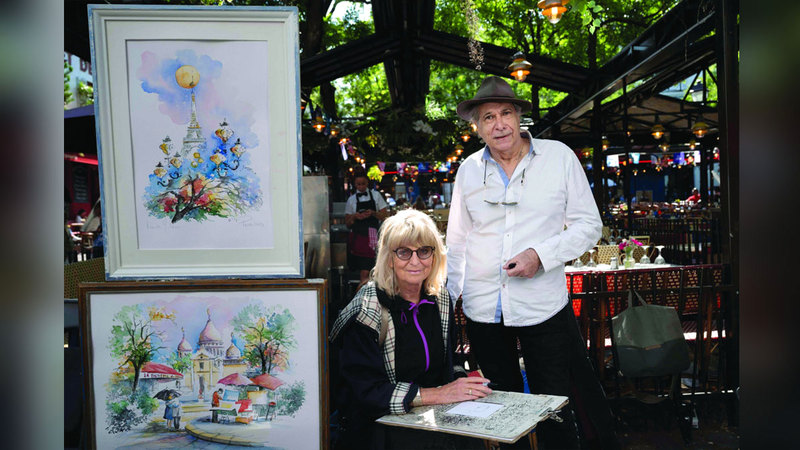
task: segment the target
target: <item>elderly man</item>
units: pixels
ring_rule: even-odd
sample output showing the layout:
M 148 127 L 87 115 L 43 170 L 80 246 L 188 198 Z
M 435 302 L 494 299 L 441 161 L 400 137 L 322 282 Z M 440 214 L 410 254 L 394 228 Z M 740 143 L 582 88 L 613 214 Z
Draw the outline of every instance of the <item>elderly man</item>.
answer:
M 460 117 L 475 124 L 486 146 L 470 156 L 460 165 L 455 182 L 447 230 L 448 264 L 448 288 L 453 299 L 462 297 L 470 344 L 482 373 L 502 390 L 523 392 L 517 344 L 519 338 L 530 392 L 568 396 L 587 412 L 594 430 L 583 429 L 584 436 L 602 439 L 605 446 L 616 447 L 613 420 L 602 389 L 593 371 L 569 301 L 563 264 L 580 256 L 595 245 L 601 235 L 602 223 L 581 164 L 570 148 L 558 141 L 533 139 L 529 133 L 520 129 L 520 116 L 531 109 L 530 102 L 516 98 L 509 84 L 499 77 L 487 77 L 473 98 L 460 103 L 456 109 Z M 538 438 L 546 448 L 579 448 L 574 416 L 568 407 L 561 414 L 562 422 L 548 420 L 539 426 Z

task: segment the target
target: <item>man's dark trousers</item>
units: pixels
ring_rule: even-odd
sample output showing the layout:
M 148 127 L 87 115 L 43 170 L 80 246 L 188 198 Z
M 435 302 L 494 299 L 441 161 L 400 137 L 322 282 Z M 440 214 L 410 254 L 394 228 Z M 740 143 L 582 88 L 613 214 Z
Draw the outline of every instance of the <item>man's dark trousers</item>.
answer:
M 505 326 L 503 322 L 495 324 L 478 323 L 467 318 L 467 333 L 471 349 L 484 376 L 497 385 L 499 390 L 523 392 L 523 381 L 520 371 L 517 338 L 519 340 L 525 365 L 528 384 L 532 393 L 568 396 L 573 401 L 571 386 L 575 388 L 596 432 L 602 435 L 601 439 L 612 443 L 611 447 L 615 447 L 614 422 L 603 391 L 588 359 L 584 340 L 581 336 L 569 301 L 564 308 L 551 318 L 537 325 L 518 327 Z M 564 408 L 559 415 L 564 421 L 546 420 L 537 426 L 537 436 L 544 449 L 576 449 L 580 447 L 572 408 Z

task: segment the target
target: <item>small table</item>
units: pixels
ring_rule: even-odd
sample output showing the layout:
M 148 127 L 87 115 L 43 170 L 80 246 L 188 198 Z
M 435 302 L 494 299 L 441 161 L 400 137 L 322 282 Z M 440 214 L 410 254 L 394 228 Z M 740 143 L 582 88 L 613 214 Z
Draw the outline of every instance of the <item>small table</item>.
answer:
M 568 397 L 562 396 L 516 393 L 496 390 L 486 397 L 467 402 L 416 407 L 407 413 L 398 415 L 385 415 L 375 421 L 385 425 L 441 432 L 482 439 L 487 449 L 498 449 L 500 443 L 514 444 L 523 436 L 528 435 L 532 449 L 538 448 L 535 432 L 535 426 L 568 403 Z M 473 405 L 479 407 L 481 403 L 497 405 L 500 408 L 485 417 L 461 414 L 450 412 L 457 406 L 462 407 Z

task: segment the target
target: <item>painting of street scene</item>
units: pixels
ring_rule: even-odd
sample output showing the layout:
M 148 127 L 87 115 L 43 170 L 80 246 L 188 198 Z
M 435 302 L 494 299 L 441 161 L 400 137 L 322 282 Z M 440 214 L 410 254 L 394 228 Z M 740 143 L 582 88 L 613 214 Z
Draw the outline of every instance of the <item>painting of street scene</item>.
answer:
M 201 443 L 207 449 L 212 442 L 222 445 L 261 446 L 275 448 L 318 448 L 320 440 L 320 369 L 318 361 L 320 338 L 316 290 L 178 292 L 174 291 L 97 292 L 89 293 L 94 417 L 97 448 L 151 447 L 170 447 Z

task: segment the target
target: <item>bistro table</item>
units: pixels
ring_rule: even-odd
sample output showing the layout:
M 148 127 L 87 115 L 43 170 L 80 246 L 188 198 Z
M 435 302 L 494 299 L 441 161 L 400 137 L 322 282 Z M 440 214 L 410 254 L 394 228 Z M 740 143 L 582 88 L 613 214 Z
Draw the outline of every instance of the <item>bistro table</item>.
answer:
M 695 353 L 694 370 L 704 377 L 707 373 L 711 350 L 712 332 L 716 323 L 716 338 L 723 337 L 722 315 L 722 295 L 724 280 L 724 269 L 723 264 L 690 265 L 656 264 L 637 264 L 633 268 L 612 269 L 609 264 L 599 264 L 595 267 L 565 267 L 566 280 L 572 303 L 584 337 L 588 337 L 588 350 L 600 378 L 605 376 L 607 351 L 612 345 L 610 329 L 611 318 L 627 307 L 628 292 L 632 289 L 640 293 L 648 303 L 671 306 L 676 309 L 687 336 L 694 335 Z

